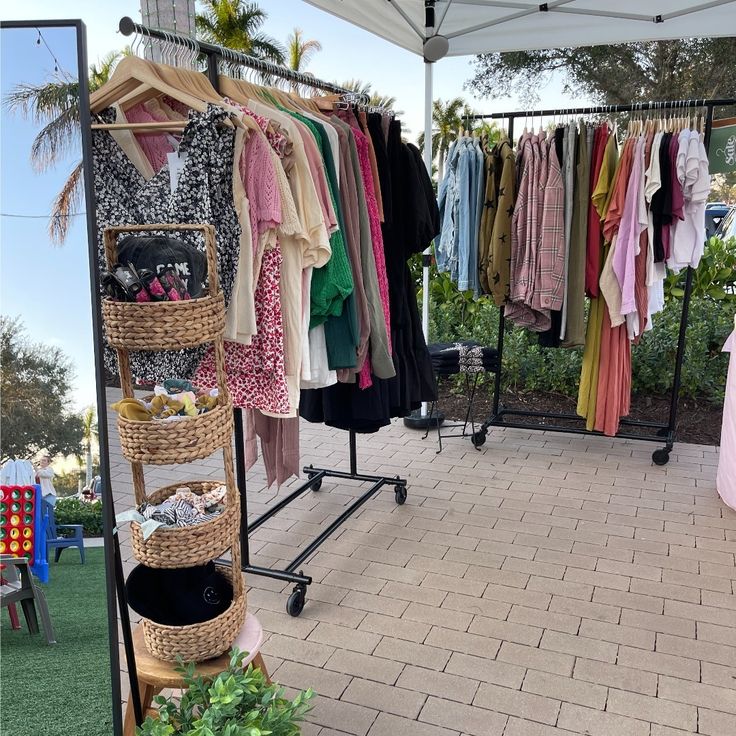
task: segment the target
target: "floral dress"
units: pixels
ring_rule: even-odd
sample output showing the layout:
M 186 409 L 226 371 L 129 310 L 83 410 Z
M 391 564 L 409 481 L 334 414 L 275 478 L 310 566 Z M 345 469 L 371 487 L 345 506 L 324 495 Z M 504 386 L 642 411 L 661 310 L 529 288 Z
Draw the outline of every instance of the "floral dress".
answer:
M 286 378 L 283 319 L 280 294 L 282 254 L 277 232 L 281 232 L 284 225 L 283 202 L 279 187 L 276 167 L 282 165 L 268 147 L 278 150 L 266 136 L 251 131 L 240 161 L 239 169 L 248 198 L 256 260 L 260 260 L 254 298 L 257 331 L 248 345 L 225 340 L 225 358 L 228 389 L 234 406 L 249 409 L 256 409 L 276 415 L 288 415 L 291 409 Z M 195 377 L 198 385 L 207 388 L 217 386 L 214 351 L 209 349 L 197 370 Z
M 109 226 L 136 224 L 175 223 L 209 223 L 215 225 L 219 279 L 227 306 L 230 300 L 239 254 L 240 226 L 234 205 L 232 183 L 235 129 L 221 125 L 228 113 L 213 104 L 204 113 L 191 112 L 180 144 L 180 153 L 184 159 L 176 187 L 172 193 L 168 166 L 164 166 L 148 182 L 106 130 L 93 130 L 93 157 L 99 265 L 101 270 L 107 269 L 104 251 L 103 230 Z M 130 353 L 132 374 L 139 382 L 152 383 L 171 378 L 191 378 L 207 348 L 200 347 L 178 351 Z M 199 232 L 175 232 L 176 237 L 204 251 L 204 238 Z M 105 369 L 114 376 L 118 373 L 116 353 L 105 345 Z M 99 116 L 100 122 L 114 122 L 114 110 L 108 109 Z M 160 234 L 172 235 L 169 231 Z

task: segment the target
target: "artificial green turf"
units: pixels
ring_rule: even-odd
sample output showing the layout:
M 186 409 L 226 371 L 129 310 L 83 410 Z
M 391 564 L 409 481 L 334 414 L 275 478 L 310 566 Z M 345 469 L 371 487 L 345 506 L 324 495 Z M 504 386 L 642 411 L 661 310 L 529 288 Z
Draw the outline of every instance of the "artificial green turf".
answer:
M 112 732 L 112 711 L 104 559 L 103 549 L 87 549 L 86 565 L 81 566 L 77 550 L 69 549 L 64 551 L 59 563 L 50 563 L 50 583 L 43 586 L 58 644 L 48 646 L 42 633 L 30 636 L 20 606 L 17 606 L 22 629 L 15 631 L 11 629 L 7 610 L 1 610 L 0 674 L 2 685 L 0 696 L 0 735 L 5 736 L 109 736 Z

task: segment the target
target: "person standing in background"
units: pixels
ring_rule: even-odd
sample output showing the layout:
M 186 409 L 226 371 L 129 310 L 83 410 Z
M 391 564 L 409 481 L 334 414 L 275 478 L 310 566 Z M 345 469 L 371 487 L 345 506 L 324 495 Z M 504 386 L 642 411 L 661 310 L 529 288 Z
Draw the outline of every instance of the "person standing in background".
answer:
M 41 487 L 41 495 L 44 501 L 48 503 L 52 506 L 56 505 L 57 497 L 56 492 L 53 484 L 53 480 L 55 473 L 53 469 L 50 465 L 51 459 L 50 455 L 46 451 L 41 455 L 36 472 L 36 478 Z
M 731 353 L 727 378 L 723 415 L 719 459 L 716 481 L 716 488 L 723 501 L 732 509 L 736 509 L 736 315 L 734 321 L 734 330 L 726 341 L 723 350 Z

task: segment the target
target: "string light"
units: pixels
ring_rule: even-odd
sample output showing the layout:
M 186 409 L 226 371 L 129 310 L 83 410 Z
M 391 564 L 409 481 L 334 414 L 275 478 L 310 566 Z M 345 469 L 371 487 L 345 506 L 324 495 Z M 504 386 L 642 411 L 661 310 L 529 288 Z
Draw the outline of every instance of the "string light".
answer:
M 0 213 L 0 217 L 27 219 L 60 219 L 70 217 L 76 217 L 86 215 L 86 212 L 79 212 L 65 215 L 60 214 L 56 215 L 47 214 L 41 215 L 30 214 L 10 213 Z
M 74 81 L 74 79 L 61 65 L 58 59 L 52 50 L 39 28 L 35 28 L 38 34 L 36 41 L 36 45 L 40 46 L 43 43 L 49 54 L 52 58 L 54 62 L 54 71 L 56 74 L 60 73 L 69 81 Z

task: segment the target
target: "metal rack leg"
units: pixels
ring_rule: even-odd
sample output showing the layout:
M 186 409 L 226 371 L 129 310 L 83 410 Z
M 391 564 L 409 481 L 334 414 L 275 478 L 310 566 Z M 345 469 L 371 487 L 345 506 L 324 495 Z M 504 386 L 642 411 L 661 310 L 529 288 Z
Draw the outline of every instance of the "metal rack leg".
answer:
M 250 564 L 248 528 L 247 488 L 244 449 L 243 411 L 240 407 L 233 410 L 234 418 L 235 465 L 237 487 L 239 492 L 241 520 L 240 524 L 241 532 L 241 558 L 243 569 L 247 568 Z
M 501 416 L 500 407 L 500 397 L 502 381 L 503 352 L 504 348 L 505 322 L 504 306 L 499 307 L 499 318 L 497 348 L 497 368 L 494 380 L 494 388 L 492 410 L 491 416 L 481 424 L 478 430 L 473 432 L 471 436 L 471 441 L 474 447 L 478 449 L 485 444 L 487 437 L 487 430 Z
M 665 432 L 666 442 L 665 447 L 655 450 L 652 454 L 652 461 L 657 465 L 664 465 L 668 463 L 671 450 L 673 449 L 677 418 L 682 368 L 684 358 L 687 326 L 692 289 L 693 269 L 688 267 L 686 275 L 685 291 L 679 328 L 677 349 L 669 413 L 668 425 Z
M 127 601 L 118 532 L 115 530 L 113 534 L 113 549 L 115 569 L 115 580 L 123 640 L 129 679 L 130 689 L 129 697 L 132 699 L 133 709 L 136 725 L 140 726 L 143 722 L 143 715 L 136 661 L 132 638 L 131 624 Z
M 283 569 L 274 569 L 248 564 L 241 566 L 244 572 L 295 584 L 285 606 L 289 615 L 298 616 L 305 606 L 307 586 L 313 581 L 311 577 L 295 570 L 313 554 L 323 542 L 385 485 L 393 485 L 396 503 L 403 504 L 407 497 L 406 480 L 399 477 L 377 476 L 357 473 L 357 437 L 354 431 L 349 432 L 349 472 L 318 468 L 311 466 L 303 467 L 308 480 L 250 523 L 247 518 L 247 501 L 245 491 L 245 474 L 242 414 L 236 409 L 235 420 L 235 450 L 238 485 L 241 495 L 241 546 L 244 562 L 249 559 L 249 533 L 255 530 L 305 492 L 309 490 L 319 490 L 323 478 L 330 477 L 371 483 L 371 487 L 360 496 Z

